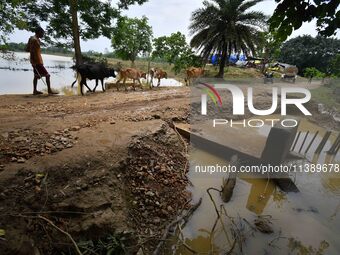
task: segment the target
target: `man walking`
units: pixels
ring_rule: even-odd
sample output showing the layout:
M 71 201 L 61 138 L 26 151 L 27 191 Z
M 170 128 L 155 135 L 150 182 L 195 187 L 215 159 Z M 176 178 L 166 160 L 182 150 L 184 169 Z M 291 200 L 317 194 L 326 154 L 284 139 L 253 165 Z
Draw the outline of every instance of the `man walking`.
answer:
M 44 31 L 41 27 L 37 27 L 35 31 L 35 35 L 34 36 L 30 37 L 27 47 L 27 51 L 31 52 L 30 53 L 30 61 L 32 65 L 34 73 L 33 86 L 33 95 L 38 95 L 43 93 L 37 90 L 37 85 L 38 79 L 42 79 L 42 77 L 46 77 L 46 83 L 48 91 L 48 94 L 56 94 L 58 93 L 52 91 L 50 84 L 50 75 L 44 66 L 41 54 L 40 40 L 44 35 Z

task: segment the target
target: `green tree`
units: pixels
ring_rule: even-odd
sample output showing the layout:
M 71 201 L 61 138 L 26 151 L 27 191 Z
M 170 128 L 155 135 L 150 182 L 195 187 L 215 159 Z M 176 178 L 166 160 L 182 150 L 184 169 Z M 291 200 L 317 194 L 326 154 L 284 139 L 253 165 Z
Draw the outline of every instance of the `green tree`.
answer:
M 204 63 L 203 59 L 199 56 L 195 55 L 193 51 L 188 47 L 186 50 L 187 51 L 182 52 L 180 56 L 175 59 L 173 69 L 175 73 L 176 74 L 180 73 L 183 69 L 185 69 L 189 67 L 201 67 L 205 64 Z
M 310 67 L 314 67 L 319 70 L 325 73 L 330 73 L 330 62 L 336 55 L 340 53 L 340 40 L 336 39 L 327 38 L 319 36 L 314 38 L 310 36 L 306 35 L 304 36 L 300 36 L 289 40 L 282 45 L 280 54 L 279 61 L 294 65 L 295 65 L 299 68 L 299 72 L 303 74 L 305 68 Z
M 270 31 L 260 32 L 261 36 L 261 42 L 259 46 L 259 51 L 257 55 L 269 60 L 267 61 L 276 60 L 277 60 L 280 54 L 280 49 L 282 45 L 282 41 L 278 40 L 273 33 L 269 32 Z
M 161 59 L 165 61 L 171 65 L 173 64 L 173 70 L 178 74 L 181 70 L 186 68 L 190 66 L 202 66 L 202 59 L 194 54 L 194 53 L 186 41 L 185 35 L 180 32 L 176 32 L 171 34 L 170 36 L 164 36 L 156 38 L 153 40 L 154 50 L 151 57 L 154 59 Z
M 252 0 L 248 1 L 242 0 L 217 0 L 207 1 L 203 1 L 203 7 L 193 12 L 191 20 L 190 31 L 194 35 L 191 41 L 191 46 L 200 50 L 202 57 L 206 59 L 213 53 L 221 55 L 218 77 L 223 77 L 224 73 L 224 68 L 227 60 L 232 52 L 240 53 L 241 51 L 247 55 L 250 53 L 255 54 L 256 49 L 260 42 L 260 29 L 264 28 L 266 24 L 266 16 L 261 12 L 248 10 L 262 0 Z
M 274 60 L 277 60 L 280 54 L 280 48 L 282 44 L 282 42 L 276 38 L 274 34 L 268 31 L 263 31 L 265 32 L 260 32 L 260 41 L 258 46 L 257 53 L 256 53 L 258 56 L 263 58 L 261 70 L 263 74 L 264 73 L 266 69 L 266 64 Z
M 320 72 L 319 70 L 314 67 L 308 67 L 306 68 L 305 68 L 304 72 L 304 76 L 307 78 L 309 78 L 309 82 L 311 82 L 314 77 L 317 78 L 324 78 L 324 73 Z
M 153 35 L 151 26 L 148 23 L 148 18 L 144 17 L 140 19 L 134 18 L 120 17 L 117 23 L 117 27 L 113 33 L 112 42 L 112 47 L 115 49 L 116 55 L 124 60 L 130 60 L 133 67 L 138 54 L 143 53 L 149 53 L 152 49 L 151 41 Z
M 340 9 L 338 8 L 340 4 L 339 0 L 291 0 L 276 0 L 278 3 L 273 15 L 270 19 L 270 30 L 275 31 L 277 37 L 284 41 L 291 34 L 293 30 L 300 28 L 303 22 L 309 22 L 316 18 L 317 20 L 317 28 L 320 35 L 327 36 L 332 36 L 340 26 Z
M 163 60 L 164 60 L 170 64 L 174 64 L 181 55 L 187 53 L 189 47 L 187 46 L 185 35 L 180 32 L 176 32 L 178 33 L 173 33 L 169 36 L 162 36 L 154 39 L 153 43 L 154 47 L 154 52 L 153 50 L 152 57 L 155 58 L 159 58 Z
M 15 28 L 24 29 L 26 28 L 26 23 L 23 21 L 25 20 L 27 16 L 22 7 L 22 6 L 29 1 L 25 0 L 21 0 L 23 1 L 15 0 L 0 0 L 0 18 L 1 16 L 0 25 L 0 44 L 4 44 L 7 40 L 7 36 L 14 31 Z M 17 11 L 12 11 L 15 10 Z
M 75 56 L 77 64 L 82 62 L 82 57 L 80 43 L 80 37 L 84 40 L 94 39 L 102 36 L 110 38 L 114 29 L 113 24 L 113 20 L 119 16 L 120 8 L 126 8 L 131 4 L 137 3 L 141 4 L 147 0 L 119 0 L 118 6 L 114 6 L 110 1 L 92 0 L 37 0 L 39 1 L 27 0 L 22 1 L 16 0 L 6 1 L 6 13 L 14 13 L 14 18 L 9 17 L 5 19 L 7 23 L 10 19 L 18 20 L 18 23 L 14 23 L 13 27 L 21 29 L 32 30 L 39 24 L 46 23 L 46 41 L 58 45 L 65 45 L 72 46 L 75 51 Z M 6 31 L 11 32 L 13 28 L 10 28 Z

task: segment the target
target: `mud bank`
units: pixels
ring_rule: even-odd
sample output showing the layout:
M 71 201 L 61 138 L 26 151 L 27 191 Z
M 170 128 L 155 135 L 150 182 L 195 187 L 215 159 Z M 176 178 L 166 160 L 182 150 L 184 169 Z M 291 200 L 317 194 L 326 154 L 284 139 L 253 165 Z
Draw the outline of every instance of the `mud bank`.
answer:
M 0 195 L 1 204 L 0 209 L 1 220 L 0 228 L 5 230 L 5 237 L 0 246 L 1 254 L 59 254 L 63 252 L 69 254 L 75 254 L 75 247 L 69 237 L 56 228 L 60 228 L 70 234 L 81 251 L 88 249 L 104 251 L 105 247 L 100 247 L 96 244 L 115 237 L 118 243 L 115 252 L 130 253 L 136 252 L 142 248 L 148 255 L 157 243 L 165 227 L 181 211 L 187 207 L 190 199 L 190 193 L 186 192 L 188 182 L 186 177 L 187 165 L 185 146 L 174 130 L 169 127 L 165 121 L 149 121 L 150 128 L 146 131 L 131 138 L 126 149 L 117 150 L 108 150 L 104 153 L 78 160 L 70 164 L 61 164 L 46 168 L 41 167 L 22 167 L 13 177 L 1 182 Z M 113 153 L 120 154 L 119 160 L 115 162 Z M 51 220 L 56 226 L 49 224 L 47 220 Z
M 3 96 L 1 101 L 0 122 L 0 254 L 71 254 L 77 254 L 71 239 L 65 232 L 71 236 L 83 254 L 89 254 L 89 250 L 99 253 L 105 253 L 110 250 L 115 250 L 115 254 L 138 251 L 142 247 L 152 250 L 162 229 L 186 204 L 190 196 L 185 190 L 187 183 L 185 172 L 186 155 L 182 141 L 166 123 L 173 120 L 182 121 L 187 120 L 188 110 L 187 90 L 182 89 L 159 89 L 147 92 L 125 93 L 99 93 L 83 97 L 61 97 Z

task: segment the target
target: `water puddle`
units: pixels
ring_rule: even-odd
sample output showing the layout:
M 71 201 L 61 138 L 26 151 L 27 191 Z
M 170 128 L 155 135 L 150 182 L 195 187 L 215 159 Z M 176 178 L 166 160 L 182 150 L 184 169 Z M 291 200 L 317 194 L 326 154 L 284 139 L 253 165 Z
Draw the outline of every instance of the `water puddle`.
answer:
M 295 182 L 300 189 L 300 193 L 283 193 L 270 181 L 245 175 L 238 177 L 231 201 L 227 203 L 223 203 L 217 191 L 211 191 L 212 196 L 218 208 L 223 205 L 229 217 L 223 217 L 223 225 L 217 220 L 217 214 L 206 190 L 211 187 L 221 189 L 223 175 L 201 175 L 194 172 L 193 165 L 227 165 L 229 161 L 193 147 L 190 155 L 192 160 L 190 168 L 189 176 L 193 186 L 189 187 L 195 201 L 202 197 L 202 204 L 182 230 L 177 232 L 177 237 L 172 240 L 167 247 L 169 254 L 193 254 L 193 250 L 199 254 L 228 254 L 231 248 L 222 226 L 226 227 L 229 232 L 232 227 L 231 219 L 237 223 L 241 234 L 244 239 L 241 251 L 239 246 L 235 247 L 231 254 L 340 254 L 340 245 L 339 241 L 340 231 L 340 174 L 298 174 L 294 176 Z M 314 151 L 327 131 L 306 120 L 302 120 L 299 129 L 303 138 L 306 132 L 314 133 L 320 131 L 306 156 L 308 160 L 321 163 L 330 162 L 340 164 L 340 152 L 330 160 L 326 153 L 338 135 L 333 132 L 322 151 L 319 155 L 315 156 Z M 247 222 L 253 225 L 258 216 L 269 217 L 274 234 L 267 234 L 252 231 Z M 265 127 L 260 130 L 253 129 L 252 131 L 264 136 L 268 135 L 270 127 Z M 298 151 L 303 141 L 298 141 L 296 145 Z

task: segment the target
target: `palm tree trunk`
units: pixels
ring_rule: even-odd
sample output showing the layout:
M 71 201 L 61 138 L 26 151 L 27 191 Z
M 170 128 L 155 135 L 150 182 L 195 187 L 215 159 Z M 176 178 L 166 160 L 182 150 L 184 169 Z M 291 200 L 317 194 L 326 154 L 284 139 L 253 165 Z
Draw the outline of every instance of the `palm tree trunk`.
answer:
M 227 56 L 227 49 L 225 49 L 227 48 L 223 49 L 220 63 L 219 67 L 219 71 L 216 77 L 219 78 L 223 78 L 224 76 L 224 69 L 226 64 Z
M 80 43 L 80 38 L 78 22 L 77 9 L 78 1 L 76 0 L 69 0 L 70 8 L 72 19 L 72 31 L 73 39 L 75 54 L 76 65 L 80 64 L 83 62 L 82 57 Z

